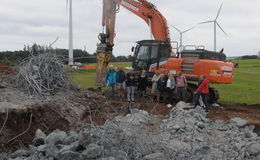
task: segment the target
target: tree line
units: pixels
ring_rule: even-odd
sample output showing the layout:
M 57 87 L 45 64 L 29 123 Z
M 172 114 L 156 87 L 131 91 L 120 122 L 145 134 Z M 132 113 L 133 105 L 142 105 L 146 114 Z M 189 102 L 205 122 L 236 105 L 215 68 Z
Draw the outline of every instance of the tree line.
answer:
M 51 53 L 59 55 L 63 58 L 65 64 L 69 63 L 68 62 L 68 49 L 53 48 L 49 46 L 41 45 L 35 43 L 31 46 L 27 45 L 24 46 L 23 50 L 15 51 L 4 51 L 0 52 L 0 60 L 5 61 L 7 61 L 11 63 L 18 64 L 31 55 L 35 55 L 47 53 Z M 95 63 L 96 61 L 96 53 L 92 54 L 89 53 L 89 52 L 79 49 L 75 49 L 73 50 L 74 58 L 74 62 L 89 63 Z M 129 55 L 130 56 L 113 56 L 112 58 L 112 62 L 128 62 L 133 60 L 133 56 Z

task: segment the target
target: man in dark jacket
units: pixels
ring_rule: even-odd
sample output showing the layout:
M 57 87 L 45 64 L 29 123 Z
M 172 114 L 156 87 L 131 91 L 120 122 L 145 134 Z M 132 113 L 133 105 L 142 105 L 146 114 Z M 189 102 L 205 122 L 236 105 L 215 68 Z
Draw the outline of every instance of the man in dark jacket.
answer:
M 146 72 L 144 69 L 141 74 L 138 78 L 138 89 L 139 99 L 141 95 L 143 97 L 146 93 L 146 89 L 148 80 L 147 77 Z
M 157 83 L 157 87 L 159 92 L 160 92 L 160 96 L 159 97 L 163 96 L 161 97 L 163 97 L 163 101 L 166 102 L 166 86 L 168 78 L 168 77 L 163 74 L 162 75 L 161 73 L 160 78 Z
M 124 72 L 122 67 L 120 67 L 118 68 L 117 77 L 117 87 L 116 87 L 118 92 L 118 96 L 122 98 L 124 97 L 125 82 L 126 80 L 125 72 Z
M 134 95 L 136 83 L 135 76 L 133 69 L 131 69 L 129 73 L 126 74 L 126 78 L 127 94 L 127 99 L 129 103 L 132 102 L 134 102 Z

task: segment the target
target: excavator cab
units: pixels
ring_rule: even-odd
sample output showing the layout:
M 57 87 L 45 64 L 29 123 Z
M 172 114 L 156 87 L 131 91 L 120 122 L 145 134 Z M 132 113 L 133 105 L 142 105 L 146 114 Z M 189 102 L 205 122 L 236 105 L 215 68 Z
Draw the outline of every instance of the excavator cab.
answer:
M 137 44 L 135 48 L 134 49 L 134 55 L 133 68 L 138 71 L 142 70 L 146 70 L 149 72 L 151 67 L 158 66 L 159 66 L 160 62 L 163 61 L 167 60 L 170 56 L 171 52 L 170 51 L 170 44 L 165 41 L 155 40 L 143 40 L 141 41 L 137 41 Z

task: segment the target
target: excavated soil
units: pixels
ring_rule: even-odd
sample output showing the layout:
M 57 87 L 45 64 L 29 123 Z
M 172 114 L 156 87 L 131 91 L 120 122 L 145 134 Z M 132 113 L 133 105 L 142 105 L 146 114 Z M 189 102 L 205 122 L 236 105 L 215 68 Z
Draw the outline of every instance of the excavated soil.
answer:
M 260 135 L 260 104 L 255 104 L 257 105 L 223 105 L 224 109 L 211 110 L 208 115 L 210 119 L 217 120 L 222 120 L 226 121 L 234 117 L 239 117 L 246 120 L 255 126 L 254 132 Z
M 139 100 L 132 104 L 127 103 L 125 99 L 106 99 L 102 92 L 90 90 L 85 90 L 83 91 L 77 91 L 66 93 L 42 100 L 33 100 L 30 96 L 30 103 L 19 103 L 19 105 L 25 105 L 25 107 L 14 108 L 10 108 L 7 117 L 6 111 L 2 105 L 1 107 L 1 94 L 0 97 L 0 109 L 2 109 L 0 113 L 0 152 L 10 152 L 22 147 L 28 146 L 32 142 L 35 132 L 39 127 L 44 133 L 48 134 L 54 130 L 58 129 L 66 131 L 71 130 L 79 130 L 87 123 L 91 123 L 97 125 L 102 125 L 107 121 L 119 115 L 125 115 L 129 113 L 131 108 L 136 108 L 148 111 L 149 113 L 158 115 L 167 116 L 172 108 L 167 108 L 165 104 L 153 103 L 151 99 L 147 98 Z M 209 118 L 215 120 L 222 120 L 226 121 L 233 117 L 240 117 L 247 120 L 256 126 L 254 131 L 260 136 L 260 105 L 244 106 L 246 105 L 223 105 L 224 109 L 215 109 L 210 111 Z M 12 98 L 9 98 L 6 103 L 9 105 L 12 104 Z M 27 101 L 27 97 L 22 97 L 23 101 Z M 0 93 L 4 90 L 0 89 Z
M 0 61 L 0 74 L 2 74 L 6 75 L 15 73 L 16 71 L 10 64 L 3 62 Z

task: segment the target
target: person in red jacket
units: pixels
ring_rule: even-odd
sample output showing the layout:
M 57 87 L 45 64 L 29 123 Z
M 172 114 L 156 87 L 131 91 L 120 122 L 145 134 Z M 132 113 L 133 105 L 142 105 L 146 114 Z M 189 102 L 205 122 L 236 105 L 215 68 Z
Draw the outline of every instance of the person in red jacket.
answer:
M 209 85 L 208 86 L 209 82 L 208 80 L 207 80 L 205 75 L 201 75 L 200 77 L 201 79 L 201 83 L 200 83 L 198 88 L 197 89 L 194 93 L 195 95 L 193 96 L 197 97 L 194 103 L 195 107 L 198 102 L 200 95 L 202 98 L 202 100 L 205 106 L 206 112 L 208 112 L 208 104 L 207 100 L 208 101 Z

